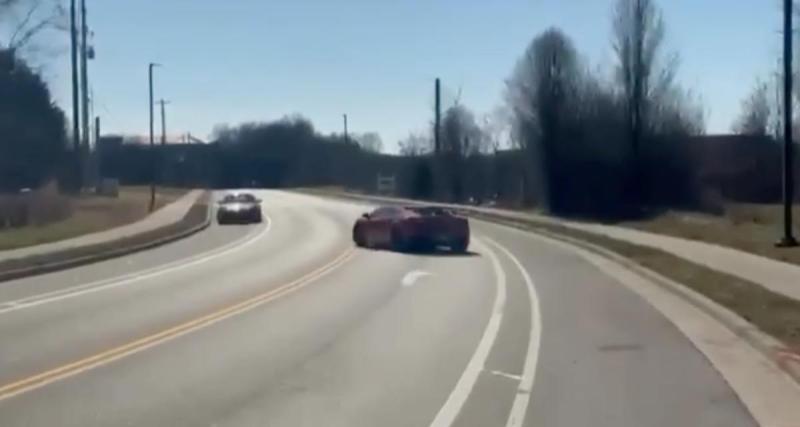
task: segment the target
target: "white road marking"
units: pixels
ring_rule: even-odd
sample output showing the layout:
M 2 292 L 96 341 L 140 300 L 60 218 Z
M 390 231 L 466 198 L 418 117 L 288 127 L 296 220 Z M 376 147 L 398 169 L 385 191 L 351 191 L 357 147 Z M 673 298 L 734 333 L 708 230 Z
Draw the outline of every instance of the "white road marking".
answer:
M 517 381 L 521 381 L 522 378 L 521 375 L 516 375 L 507 373 L 497 370 L 492 370 L 487 372 L 493 375 L 498 376 Z
M 142 271 L 133 272 L 125 275 L 73 287 L 31 296 L 17 300 L 3 302 L 0 306 L 7 306 L 0 309 L 0 314 L 6 313 L 28 308 L 117 287 L 181 270 L 189 267 L 196 266 L 240 250 L 259 240 L 272 229 L 272 219 L 265 214 L 266 226 L 257 233 L 250 233 L 242 238 L 214 250 Z
M 485 238 L 488 242 L 506 255 L 514 264 L 520 272 L 526 284 L 530 300 L 531 324 L 529 342 L 523 370 L 518 391 L 515 397 L 506 426 L 511 427 L 523 426 L 535 377 L 539 353 L 542 329 L 542 323 L 538 297 L 533 281 L 527 271 L 518 259 L 506 248 L 491 239 Z
M 496 293 L 491 316 L 484 331 L 483 335 L 476 349 L 456 385 L 430 425 L 432 427 L 448 427 L 452 425 L 471 392 L 479 375 L 483 370 L 490 351 L 498 334 L 503 316 L 503 310 L 506 299 L 506 275 L 496 254 L 486 245 L 476 239 L 475 243 L 484 249 L 490 260 L 495 274 Z
M 418 270 L 414 270 L 406 274 L 403 278 L 401 282 L 404 287 L 410 287 L 416 284 L 416 282 L 425 277 L 433 275 L 431 273 L 423 271 Z

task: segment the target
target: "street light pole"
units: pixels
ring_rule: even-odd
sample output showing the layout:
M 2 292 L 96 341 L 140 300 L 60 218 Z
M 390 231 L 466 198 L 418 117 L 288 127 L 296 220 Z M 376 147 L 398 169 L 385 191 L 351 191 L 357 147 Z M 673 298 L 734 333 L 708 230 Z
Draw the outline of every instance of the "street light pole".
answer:
M 784 29 L 783 33 L 784 77 L 784 116 L 783 120 L 784 132 L 783 155 L 783 207 L 784 225 L 783 236 L 776 246 L 781 247 L 795 247 L 799 244 L 793 235 L 792 220 L 792 207 L 794 196 L 794 185 L 792 125 L 792 38 L 793 34 L 792 23 L 792 17 L 793 9 L 792 0 L 784 0 Z
M 148 70 L 149 94 L 149 132 L 150 154 L 150 196 L 149 211 L 153 212 L 155 208 L 156 177 L 156 173 L 155 161 L 156 157 L 155 153 L 154 132 L 154 113 L 153 90 L 153 68 L 161 65 L 156 63 L 149 63 Z

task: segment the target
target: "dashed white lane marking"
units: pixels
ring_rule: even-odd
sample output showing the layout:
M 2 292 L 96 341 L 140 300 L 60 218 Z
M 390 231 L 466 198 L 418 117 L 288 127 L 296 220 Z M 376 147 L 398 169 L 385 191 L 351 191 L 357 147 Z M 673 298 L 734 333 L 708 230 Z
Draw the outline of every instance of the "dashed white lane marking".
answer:
M 432 275 L 431 273 L 423 271 L 418 270 L 414 270 L 406 274 L 401 281 L 402 285 L 405 287 L 410 287 L 415 285 L 419 280 Z
M 506 276 L 498 257 L 491 248 L 476 239 L 475 243 L 484 249 L 490 260 L 495 274 L 496 293 L 492 309 L 492 313 L 477 347 L 456 385 L 430 425 L 432 427 L 448 427 L 452 425 L 463 407 L 484 367 L 490 351 L 498 334 L 503 316 L 503 310 L 506 299 Z
M 146 270 L 135 272 L 121 276 L 46 293 L 30 296 L 19 300 L 9 301 L 0 304 L 0 314 L 7 313 L 100 291 L 105 290 L 156 277 L 198 265 L 240 250 L 259 240 L 271 230 L 273 222 L 269 217 L 265 215 L 267 224 L 259 233 L 250 233 L 243 238 L 215 250 Z
M 507 373 L 497 370 L 490 370 L 489 373 L 493 375 L 502 377 L 516 381 L 520 382 L 522 378 L 521 375 L 516 375 Z
M 514 400 L 506 426 L 511 427 L 518 427 L 523 426 L 535 377 L 539 353 L 542 329 L 542 323 L 538 297 L 533 281 L 524 266 L 509 250 L 493 240 L 486 238 L 489 243 L 494 246 L 510 259 L 519 271 L 523 278 L 527 287 L 530 303 L 531 320 L 529 342 L 523 370 L 518 390 Z

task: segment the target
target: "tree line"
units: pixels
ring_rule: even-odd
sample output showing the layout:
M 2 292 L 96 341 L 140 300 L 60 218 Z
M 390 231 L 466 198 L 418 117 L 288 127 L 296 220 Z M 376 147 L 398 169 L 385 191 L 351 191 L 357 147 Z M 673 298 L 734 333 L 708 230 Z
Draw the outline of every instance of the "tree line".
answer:
M 301 117 L 288 117 L 277 121 L 216 127 L 213 139 L 213 166 L 206 168 L 215 186 L 265 185 L 269 186 L 338 185 L 372 191 L 378 174 L 395 174 L 400 195 L 458 202 L 496 199 L 509 204 L 536 205 L 557 214 L 618 215 L 638 211 L 642 206 L 663 205 L 697 206 L 700 196 L 688 157 L 689 137 L 704 133 L 704 112 L 696 97 L 676 82 L 678 56 L 666 49 L 666 24 L 654 0 L 618 0 L 613 9 L 611 41 L 617 62 L 610 76 L 599 75 L 581 54 L 568 35 L 558 28 L 549 28 L 534 37 L 520 57 L 507 79 L 505 104 L 481 119 L 458 100 L 445 108 L 440 119 L 438 151 L 434 149 L 434 129 L 412 134 L 399 143 L 400 156 L 378 155 L 380 138 L 373 134 L 346 138 L 342 135 L 324 135 L 316 131 L 310 121 Z
M 316 130 L 310 120 L 300 115 L 291 115 L 272 121 L 244 123 L 236 126 L 217 125 L 212 133 L 212 142 L 208 144 L 178 144 L 156 145 L 154 154 L 148 145 L 140 143 L 125 143 L 123 138 L 103 138 L 99 146 L 100 173 L 104 176 L 117 177 L 124 183 L 147 184 L 152 178 L 154 169 L 157 182 L 172 185 L 204 185 L 219 188 L 256 187 L 286 187 L 336 185 L 362 189 L 375 182 L 375 176 L 386 168 L 400 174 L 402 158 L 378 154 L 382 143 L 377 133 L 352 134 L 345 136 L 341 134 L 324 134 Z
M 568 35 L 558 28 L 550 28 L 537 35 L 522 54 L 507 81 L 505 115 L 508 136 L 518 162 L 519 180 L 491 179 L 487 181 L 517 187 L 516 195 L 523 204 L 536 204 L 554 213 L 573 214 L 621 214 L 645 205 L 664 204 L 690 206 L 698 203 L 699 193 L 689 166 L 687 147 L 690 137 L 705 132 L 703 107 L 694 95 L 675 81 L 678 63 L 677 54 L 667 51 L 665 43 L 666 25 L 654 0 L 618 0 L 612 14 L 613 33 L 610 42 L 617 59 L 611 78 L 598 75 L 582 56 Z M 411 156 L 431 156 L 430 172 L 419 172 L 424 176 L 430 174 L 447 184 L 434 186 L 433 193 L 438 198 L 461 200 L 469 193 L 481 192 L 477 198 L 485 198 L 487 190 L 467 184 L 474 174 L 496 175 L 500 167 L 466 167 L 466 163 L 482 164 L 497 162 L 497 121 L 489 120 L 479 124 L 464 106 L 454 105 L 445 111 L 441 129 L 442 151 L 432 154 L 430 138 L 414 134 L 400 143 L 401 153 Z M 489 193 L 499 194 L 502 188 L 489 188 Z

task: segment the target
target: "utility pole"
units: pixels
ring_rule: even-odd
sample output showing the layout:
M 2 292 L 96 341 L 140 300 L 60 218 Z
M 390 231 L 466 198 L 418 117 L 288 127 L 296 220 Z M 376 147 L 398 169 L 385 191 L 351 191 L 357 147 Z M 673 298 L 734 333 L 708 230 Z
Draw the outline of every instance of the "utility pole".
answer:
M 92 183 L 94 172 L 94 162 L 90 154 L 90 141 L 91 137 L 90 122 L 90 108 L 89 103 L 90 93 L 88 75 L 88 30 L 86 0 L 81 0 L 81 35 L 80 64 L 81 74 L 80 78 L 81 82 L 81 111 L 82 133 L 80 154 L 82 167 L 82 183 L 84 186 Z
M 82 177 L 82 167 L 80 151 L 80 121 L 79 98 L 78 67 L 78 51 L 76 5 L 76 0 L 71 0 L 70 7 L 71 56 L 72 90 L 72 121 L 73 127 L 72 134 L 73 142 L 74 166 L 73 177 L 74 181 L 71 184 L 74 190 L 80 191 L 82 185 L 81 181 Z
M 345 143 L 349 143 L 348 128 L 348 119 L 347 114 L 343 114 L 344 132 L 344 137 Z
M 434 135 L 434 151 L 435 155 L 439 154 L 441 149 L 440 144 L 440 122 L 441 108 L 440 85 L 440 79 L 436 77 L 435 84 L 435 112 Z
M 88 150 L 90 137 L 89 126 L 89 100 L 88 77 L 88 48 L 87 31 L 88 33 L 87 17 L 86 0 L 81 0 L 81 43 L 80 60 L 81 66 L 81 105 L 82 137 L 81 142 L 82 148 L 81 155 L 84 156 Z
M 150 158 L 150 196 L 149 211 L 153 212 L 155 208 L 156 176 L 156 167 L 155 165 L 156 159 L 154 137 L 154 119 L 153 84 L 153 68 L 160 65 L 155 63 L 149 63 L 148 70 L 149 94 L 149 128 Z
M 165 151 L 166 139 L 166 122 L 165 105 L 170 103 L 162 98 L 159 102 L 160 106 L 161 120 L 161 147 L 160 154 L 158 158 L 158 169 L 162 186 L 166 181 L 165 165 L 166 163 L 164 160 L 166 155 Z
M 162 99 L 159 100 L 161 116 L 161 144 L 162 146 L 166 144 L 166 122 L 165 105 L 170 103 L 166 100 Z
M 782 119 L 781 120 L 782 110 L 781 104 L 782 102 L 782 94 L 781 83 L 782 79 L 780 70 L 774 73 L 775 79 L 775 103 L 774 126 L 774 137 L 777 142 L 780 137 L 781 133 Z M 781 65 L 781 60 L 779 60 L 779 69 Z
M 783 120 L 784 132 L 783 155 L 783 201 L 784 227 L 782 239 L 777 243 L 777 247 L 795 247 L 799 244 L 793 235 L 792 220 L 792 207 L 794 196 L 793 144 L 792 135 L 792 77 L 793 73 L 792 64 L 792 39 L 793 35 L 792 20 L 793 9 L 792 0 L 784 0 L 784 26 L 783 30 L 784 80 L 784 116 Z

